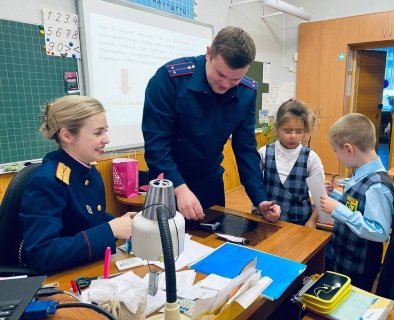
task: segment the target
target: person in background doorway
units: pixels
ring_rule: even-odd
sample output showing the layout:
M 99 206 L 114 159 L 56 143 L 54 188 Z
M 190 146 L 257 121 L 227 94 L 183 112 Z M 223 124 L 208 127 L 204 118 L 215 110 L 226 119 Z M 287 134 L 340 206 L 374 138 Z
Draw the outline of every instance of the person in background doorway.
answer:
M 20 211 L 20 216 L 23 226 L 23 247 L 28 266 L 44 274 L 52 273 L 96 260 L 103 259 L 106 247 L 111 247 L 113 254 L 116 250 L 116 239 L 128 239 L 131 234 L 132 224 L 131 213 L 127 213 L 121 217 L 115 218 L 106 212 L 105 192 L 102 178 L 92 162 L 100 159 L 104 152 L 105 145 L 109 143 L 107 132 L 108 127 L 104 107 L 96 100 L 89 97 L 71 95 L 63 97 L 47 105 L 44 111 L 41 131 L 45 138 L 56 140 L 59 150 L 47 154 L 44 158 L 42 164 L 33 174 L 25 189 Z
M 356 169 L 345 186 L 343 194 L 339 193 L 330 182 L 326 184 L 330 196 L 323 196 L 320 200 L 321 209 L 334 218 L 334 225 L 332 243 L 333 270 L 347 275 L 351 278 L 351 284 L 371 292 L 376 276 L 380 269 L 383 247 L 382 243 L 388 239 L 394 211 L 393 203 L 394 189 L 391 181 L 380 159 L 375 150 L 376 137 L 374 125 L 366 116 L 356 113 L 351 113 L 342 117 L 331 126 L 328 133 L 330 143 L 339 161 L 349 168 Z
M 320 158 L 314 151 L 302 145 L 303 140 L 306 134 L 310 135 L 313 116 L 306 104 L 296 99 L 290 99 L 282 104 L 278 110 L 275 124 L 278 140 L 271 144 L 264 146 L 258 150 L 261 158 L 260 164 L 260 168 L 264 178 L 265 190 L 269 198 L 276 201 L 281 206 L 281 213 L 280 220 L 315 228 L 318 217 L 317 211 L 313 209 L 310 198 L 309 191 L 306 181 L 306 178 L 316 174 L 321 175 L 324 180 L 324 169 Z
M 259 156 L 257 152 L 255 133 L 255 116 L 257 83 L 244 75 L 255 58 L 256 50 L 255 45 L 250 35 L 239 27 L 224 27 L 216 36 L 204 55 L 176 59 L 159 68 L 156 73 L 150 80 L 146 89 L 142 124 L 142 128 L 145 144 L 145 158 L 152 178 L 163 172 L 165 177 L 174 183 L 178 209 L 188 220 L 200 220 L 204 218 L 203 210 L 214 205 L 225 205 L 223 170 L 221 163 L 223 159 L 223 147 L 230 137 L 238 168 L 241 181 L 253 203 L 267 220 L 276 221 L 280 214 L 280 207 L 268 200 L 264 191 L 262 176 L 258 170 Z

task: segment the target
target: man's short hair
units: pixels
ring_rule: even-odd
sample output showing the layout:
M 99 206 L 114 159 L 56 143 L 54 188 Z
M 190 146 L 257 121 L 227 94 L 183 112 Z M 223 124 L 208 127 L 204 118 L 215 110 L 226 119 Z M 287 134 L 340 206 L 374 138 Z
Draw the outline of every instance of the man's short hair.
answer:
M 219 31 L 219 32 L 215 37 L 211 45 L 210 50 L 211 58 L 215 57 L 219 53 L 230 68 L 235 69 L 243 68 L 249 65 L 254 61 L 256 53 L 256 48 L 254 42 L 252 38 L 247 32 L 242 29 L 238 27 L 231 26 L 227 26 Z
M 350 113 L 343 116 L 334 123 L 330 128 L 328 134 L 330 141 L 335 145 L 341 148 L 347 143 L 351 144 L 355 146 L 362 151 L 366 151 L 368 150 L 375 149 L 376 139 L 376 131 L 374 125 L 365 115 L 358 113 Z

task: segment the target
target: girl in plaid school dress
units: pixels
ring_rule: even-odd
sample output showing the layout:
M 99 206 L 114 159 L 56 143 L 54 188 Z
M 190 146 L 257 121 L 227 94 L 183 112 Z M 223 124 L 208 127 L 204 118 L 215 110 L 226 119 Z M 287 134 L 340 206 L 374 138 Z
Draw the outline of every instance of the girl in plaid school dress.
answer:
M 263 174 L 266 191 L 268 198 L 276 201 L 281 208 L 281 213 L 280 220 L 315 228 L 318 216 L 317 212 L 313 208 L 310 200 L 309 191 L 306 181 L 307 177 L 317 174 L 324 175 L 323 165 L 319 156 L 312 150 L 301 144 L 311 131 L 313 115 L 305 103 L 295 99 L 291 99 L 283 103 L 279 108 L 274 125 L 277 132 L 278 140 L 259 149 L 259 153 L 261 157 L 260 168 Z

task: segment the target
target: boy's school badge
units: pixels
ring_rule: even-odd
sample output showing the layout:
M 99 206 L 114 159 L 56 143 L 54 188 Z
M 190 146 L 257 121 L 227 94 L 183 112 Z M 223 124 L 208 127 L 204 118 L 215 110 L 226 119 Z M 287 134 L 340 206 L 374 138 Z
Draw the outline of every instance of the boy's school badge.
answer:
M 357 211 L 358 206 L 359 202 L 358 200 L 354 198 L 349 195 L 348 194 L 346 201 L 347 199 L 346 203 L 346 207 L 347 207 L 352 211 L 354 212 Z
M 56 173 L 56 177 L 61 181 L 68 185 L 69 185 L 69 181 L 71 172 L 71 169 L 67 166 L 61 162 L 59 162 L 57 166 Z

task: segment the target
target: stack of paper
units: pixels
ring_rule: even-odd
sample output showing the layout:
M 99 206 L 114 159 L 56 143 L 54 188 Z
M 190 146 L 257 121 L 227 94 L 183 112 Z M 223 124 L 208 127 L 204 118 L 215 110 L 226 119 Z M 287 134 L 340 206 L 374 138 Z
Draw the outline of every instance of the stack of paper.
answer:
M 239 313 L 248 308 L 261 294 L 272 283 L 272 279 L 268 277 L 261 277 L 261 270 L 256 270 L 256 260 L 254 257 L 243 269 L 239 275 L 233 279 L 230 279 L 211 274 L 207 278 L 195 285 L 221 288 L 214 295 L 204 298 L 196 300 L 191 317 L 192 320 L 197 319 L 203 315 L 216 315 L 214 319 L 235 319 Z

